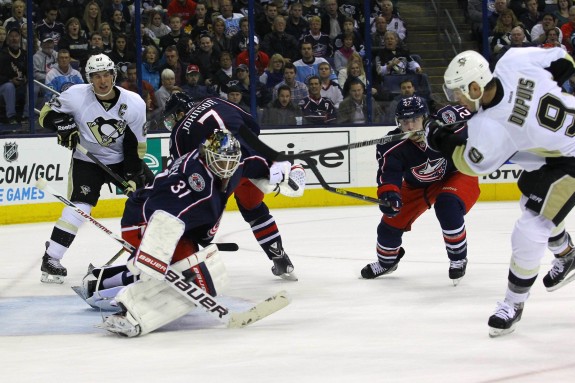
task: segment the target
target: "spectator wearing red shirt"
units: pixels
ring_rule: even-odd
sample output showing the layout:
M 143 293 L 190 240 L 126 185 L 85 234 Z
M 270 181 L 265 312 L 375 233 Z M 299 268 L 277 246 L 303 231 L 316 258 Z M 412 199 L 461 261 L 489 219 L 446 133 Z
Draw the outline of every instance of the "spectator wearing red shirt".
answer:
M 563 40 L 562 42 L 566 47 L 569 53 L 572 53 L 573 49 L 571 42 L 571 36 L 575 31 L 575 6 L 572 6 L 569 10 L 569 21 L 561 26 L 561 31 L 563 36 Z
M 253 42 L 255 45 L 255 55 L 256 61 L 255 65 L 257 72 L 258 76 L 261 76 L 267 68 L 269 64 L 269 56 L 264 52 L 259 50 L 259 38 L 256 36 L 253 37 Z M 236 66 L 239 66 L 240 64 L 244 64 L 249 67 L 249 50 L 246 49 L 237 56 L 236 61 Z
M 194 0 L 171 0 L 167 8 L 167 13 L 168 17 L 175 15 L 179 16 L 184 24 L 187 24 L 190 18 L 195 15 L 195 12 L 197 4 Z

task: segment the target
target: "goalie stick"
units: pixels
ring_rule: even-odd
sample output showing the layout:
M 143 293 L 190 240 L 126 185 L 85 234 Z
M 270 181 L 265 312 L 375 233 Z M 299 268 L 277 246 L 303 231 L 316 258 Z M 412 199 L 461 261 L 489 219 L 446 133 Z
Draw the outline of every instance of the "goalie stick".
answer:
M 287 292 L 281 291 L 250 308 L 248 310 L 239 312 L 231 311 L 221 304 L 219 299 L 202 290 L 194 284 L 186 282 L 185 278 L 180 274 L 169 268 L 166 274 L 165 280 L 171 287 L 187 299 L 198 306 L 203 308 L 212 316 L 230 328 L 240 328 L 256 322 L 287 306 L 290 302 Z M 35 186 L 39 189 L 48 192 L 63 203 L 72 208 L 83 217 L 88 220 L 122 245 L 125 249 L 131 253 L 135 248 L 129 243 L 117 235 L 112 231 L 100 223 L 88 214 L 84 212 L 74 204 L 51 187 L 50 187 L 45 179 L 39 177 Z M 227 245 L 233 245 L 238 246 L 234 243 Z

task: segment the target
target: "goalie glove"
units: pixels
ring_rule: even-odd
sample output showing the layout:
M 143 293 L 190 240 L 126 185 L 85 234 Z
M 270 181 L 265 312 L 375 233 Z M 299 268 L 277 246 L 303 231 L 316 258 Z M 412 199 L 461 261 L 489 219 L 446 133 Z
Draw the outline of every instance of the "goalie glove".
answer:
M 75 148 L 79 140 L 79 136 L 78 127 L 73 117 L 68 114 L 56 112 L 50 112 L 45 120 L 45 126 L 46 128 L 57 132 L 58 144 L 72 150 Z

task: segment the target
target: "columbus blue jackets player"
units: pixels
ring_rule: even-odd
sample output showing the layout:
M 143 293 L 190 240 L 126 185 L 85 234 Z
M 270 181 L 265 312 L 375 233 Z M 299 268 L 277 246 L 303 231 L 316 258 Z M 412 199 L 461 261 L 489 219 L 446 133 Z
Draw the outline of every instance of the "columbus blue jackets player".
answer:
M 377 158 L 379 166 L 377 174 L 378 194 L 379 198 L 388 202 L 389 206 L 379 205 L 383 215 L 377 230 L 377 261 L 366 265 L 361 272 L 362 278 L 371 279 L 394 272 L 405 252 L 401 246 L 403 233 L 411 230 L 411 226 L 418 217 L 433 206 L 442 230 L 448 257 L 450 261 L 449 277 L 456 286 L 465 274 L 467 262 L 467 246 L 464 216 L 476 202 L 480 194 L 477 177 L 468 176 L 457 171 L 451 159 L 444 158 L 440 153 L 429 148 L 421 135 L 409 140 L 381 145 L 377 145 Z M 415 131 L 423 129 L 424 119 L 428 118 L 428 110 L 424 101 L 418 95 L 403 99 L 398 105 L 395 114 L 399 128 L 389 133 L 394 134 L 403 131 Z M 441 109 L 433 118 L 451 124 L 469 119 L 472 114 L 463 107 L 448 106 Z M 466 134 L 463 129 L 457 134 Z
M 170 144 L 170 158 L 175 159 L 195 149 L 212 132 L 216 129 L 227 129 L 239 140 L 243 148 L 248 146 L 239 133 L 240 127 L 246 126 L 257 136 L 260 132 L 260 127 L 252 116 L 230 102 L 216 97 L 208 98 L 195 103 L 184 93 L 175 93 L 168 100 L 165 107 L 164 124 L 167 129 L 171 131 Z M 291 280 L 297 280 L 292 262 L 284 251 L 280 234 L 274 218 L 263 200 L 265 194 L 245 176 L 235 189 L 234 194 L 237 204 L 244 220 L 249 223 L 256 239 L 268 257 L 273 262 L 272 273 L 284 279 Z M 270 170 L 270 183 L 276 183 L 289 176 L 291 163 L 271 163 Z

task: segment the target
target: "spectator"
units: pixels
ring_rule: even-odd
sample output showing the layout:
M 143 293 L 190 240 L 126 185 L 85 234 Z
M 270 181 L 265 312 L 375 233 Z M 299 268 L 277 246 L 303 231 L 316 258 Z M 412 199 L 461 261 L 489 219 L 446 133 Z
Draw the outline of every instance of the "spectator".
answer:
M 302 41 L 300 45 L 300 51 L 302 58 L 293 63 L 297 68 L 297 80 L 304 83 L 307 83 L 307 79 L 311 76 L 318 75 L 319 71 L 318 68 L 320 63 L 328 61 L 322 57 L 315 57 L 313 51 L 312 43 L 308 42 Z M 335 75 L 332 76 L 336 79 Z
M 273 98 L 274 100 L 278 98 L 278 92 L 279 88 L 283 85 L 287 85 L 290 89 L 291 96 L 291 100 L 294 105 L 299 105 L 301 101 L 309 95 L 307 87 L 304 83 L 297 80 L 297 69 L 295 65 L 291 63 L 288 63 L 284 65 L 283 79 L 285 79 L 273 88 Z
M 554 28 L 549 30 L 546 32 L 546 39 L 543 44 L 539 45 L 542 47 L 545 48 L 555 47 L 559 47 L 567 51 L 567 49 L 564 44 L 561 43 L 561 39 L 559 37 L 560 33 L 560 29 L 558 28 Z
M 102 10 L 102 21 L 112 22 L 114 11 L 118 11 L 122 12 L 123 20 L 128 24 L 132 23 L 131 16 L 129 8 L 127 4 L 124 4 L 124 0 L 111 0 Z
M 225 20 L 225 31 L 226 35 L 230 38 L 238 32 L 239 28 L 239 24 L 240 20 L 244 17 L 241 13 L 234 13 L 233 11 L 232 0 L 221 0 L 220 9 L 221 14 L 217 17 Z
M 343 39 L 343 46 L 336 51 L 334 57 L 334 68 L 337 73 L 341 70 L 347 66 L 347 63 L 352 54 L 357 52 L 354 46 L 354 35 L 346 35 Z
M 291 90 L 289 86 L 285 85 L 278 86 L 278 97 L 264 108 L 262 119 L 262 125 L 274 126 L 297 125 L 301 125 L 302 121 L 302 114 L 301 109 L 292 102 Z
M 63 24 L 57 21 L 58 15 L 58 7 L 54 5 L 48 5 L 45 9 L 44 13 L 44 17 L 41 22 L 36 28 L 36 35 L 40 37 L 51 37 L 55 43 L 54 49 L 58 51 L 58 43 L 61 38 L 65 33 L 65 28 Z
M 254 47 L 255 63 L 255 67 L 257 71 L 257 75 L 260 76 L 264 73 L 265 69 L 269 66 L 269 56 L 264 52 L 259 50 L 259 40 L 257 36 L 254 36 L 253 39 Z M 249 62 L 249 52 L 250 51 L 246 50 L 239 54 L 236 59 L 236 65 L 245 64 L 249 67 L 250 63 Z
M 275 19 L 278 15 L 278 9 L 276 4 L 269 2 L 264 7 L 264 12 L 256 16 L 255 30 L 257 35 L 264 37 L 269 33 L 273 32 L 273 26 Z
M 46 75 L 45 82 L 46 85 L 59 93 L 63 92 L 71 86 L 84 83 L 81 73 L 70 66 L 71 58 L 69 50 L 61 48 L 57 54 L 57 64 L 51 68 Z M 46 92 L 46 102 L 54 95 L 51 92 Z
M 112 13 L 112 19 L 107 21 L 109 22 L 113 34 L 128 34 L 129 30 L 128 29 L 128 24 L 124 18 L 123 13 L 122 11 L 116 10 Z
M 0 73 L 0 95 L 4 100 L 6 111 L 7 122 L 11 125 L 19 123 L 19 119 L 16 114 L 16 107 L 17 103 L 21 103 L 25 104 L 23 110 L 24 120 L 28 118 L 27 75 L 27 53 L 21 47 L 21 37 L 19 28 L 13 28 L 8 31 L 7 35 L 6 48 L 0 52 L 0 68 L 4 68 Z
M 309 20 L 309 33 L 303 36 L 300 43 L 300 48 L 303 43 L 310 43 L 312 46 L 312 53 L 314 57 L 318 58 L 333 57 L 333 47 L 331 39 L 328 35 L 322 32 L 321 29 L 322 22 L 320 17 L 316 16 L 312 16 Z M 336 0 L 329 0 L 334 1 Z
M 104 53 L 104 47 L 102 39 L 102 37 L 99 32 L 93 32 L 89 40 L 89 51 L 88 49 L 89 56 L 95 55 L 99 54 Z
M 543 15 L 538 10 L 538 0 L 525 0 L 525 5 L 526 11 L 519 18 L 519 20 L 527 31 L 531 31 L 534 26 L 541 22 Z
M 35 80 L 43 84 L 45 83 L 47 73 L 56 65 L 57 59 L 57 54 L 54 48 L 54 41 L 50 35 L 45 35 L 41 41 L 41 49 L 36 52 L 33 56 L 33 62 L 34 80 Z M 44 96 L 45 90 L 35 83 L 34 86 L 34 100 L 36 104 L 39 96 Z
M 509 10 L 503 10 L 501 14 L 497 21 L 495 28 L 493 29 L 493 33 L 490 45 L 492 53 L 498 54 L 501 49 L 505 46 L 510 44 L 511 38 L 511 31 L 514 27 L 519 26 L 523 28 L 523 26 L 517 19 L 513 11 Z M 524 32 L 525 36 L 527 36 L 527 32 Z
M 573 46 L 571 42 L 571 37 L 575 32 L 575 6 L 571 6 L 569 9 L 569 21 L 561 26 L 561 30 L 563 37 L 562 43 L 566 46 L 569 53 L 573 53 Z
M 193 41 L 197 41 L 202 34 L 206 34 L 210 32 L 213 28 L 212 24 L 212 20 L 208 17 L 206 4 L 201 2 L 197 4 L 195 14 L 189 20 L 186 26 L 186 30 L 190 29 L 189 33 Z
M 530 33 L 532 42 L 537 45 L 540 45 L 544 43 L 547 37 L 546 35 L 548 31 L 557 27 L 556 18 L 553 13 L 547 13 L 543 15 L 541 23 L 536 24 L 531 30 Z M 559 28 L 560 37 L 559 41 L 562 41 L 562 34 Z
M 127 69 L 127 79 L 119 85 L 123 88 L 139 94 L 138 88 L 137 77 L 137 67 L 136 63 L 131 63 Z M 142 89 L 149 93 L 153 99 L 155 99 L 155 88 L 151 83 L 146 80 L 142 79 Z M 156 107 L 155 100 L 153 104 L 155 109 Z
M 399 103 L 405 98 L 411 97 L 416 95 L 416 89 L 412 79 L 408 79 L 403 80 L 400 84 L 400 94 L 396 96 L 390 103 L 387 109 L 386 117 L 383 123 L 387 125 L 397 125 L 397 121 L 395 119 L 395 112 Z M 427 104 L 428 104 L 428 100 L 426 100 L 422 97 L 419 97 Z
M 563 24 L 567 23 L 569 20 L 569 10 L 570 8 L 573 4 L 572 0 L 558 0 L 557 2 L 557 6 L 558 8 L 552 13 L 555 15 L 557 22 L 557 27 L 561 28 Z
M 169 27 L 170 25 L 171 32 L 161 37 L 159 41 L 159 46 L 162 52 L 163 53 L 168 46 L 176 46 L 179 39 L 183 37 L 185 34 L 182 28 L 182 22 L 180 16 L 175 15 L 170 17 L 169 22 Z
M 242 109 L 244 111 L 251 114 L 250 110 L 250 106 L 249 106 L 244 102 L 243 98 L 243 94 L 240 88 L 236 85 L 233 85 L 229 87 L 227 97 L 228 101 L 236 105 Z
M 187 22 L 195 13 L 197 5 L 196 1 L 190 0 L 171 0 L 167 7 L 167 14 L 170 19 L 173 16 L 178 16 L 183 23 Z
M 65 26 L 66 32 L 62 37 L 59 43 L 59 49 L 65 49 L 69 51 L 72 59 L 72 66 L 79 68 L 83 71 L 83 68 L 88 58 L 89 53 L 88 49 L 89 47 L 89 43 L 86 37 L 81 33 L 81 26 L 80 22 L 77 18 L 73 17 L 67 21 Z
M 217 51 L 221 52 L 224 51 L 229 51 L 231 48 L 231 44 L 230 37 L 227 36 L 225 32 L 225 23 L 223 19 L 215 19 L 213 22 L 213 28 L 211 34 L 214 45 Z
M 0 26 L 0 50 L 4 49 L 6 41 L 7 34 L 6 29 L 4 26 Z
M 343 24 L 347 16 L 340 12 L 337 5 L 337 0 L 324 0 L 324 11 L 321 17 L 321 32 L 327 35 L 332 41 L 339 35 L 343 32 Z M 310 30 L 311 28 L 311 19 L 310 21 Z
M 195 46 L 191 36 L 185 35 L 179 39 L 175 49 L 177 49 L 180 61 L 184 64 L 185 67 L 190 64 L 195 53 Z
M 247 17 L 243 17 L 239 23 L 240 29 L 235 35 L 231 37 L 230 42 L 230 50 L 233 56 L 235 57 L 242 52 L 246 50 L 248 45 L 249 39 L 249 21 Z
M 403 41 L 407 38 L 407 30 L 405 22 L 400 18 L 394 8 L 393 4 L 391 0 L 383 0 L 381 3 L 381 13 L 379 14 L 385 18 L 387 26 L 387 31 L 391 31 L 396 32 L 400 40 Z M 375 32 L 374 20 L 371 20 L 371 33 Z
M 222 98 L 227 98 L 228 90 L 231 82 L 235 80 L 234 73 L 232 65 L 232 57 L 230 52 L 222 52 L 220 56 L 220 69 L 215 73 L 213 78 L 214 84 L 217 88 L 218 92 Z
M 299 2 L 295 2 L 290 5 L 289 10 L 289 16 L 286 22 L 286 27 L 285 32 L 295 37 L 298 41 L 308 32 L 309 28 L 309 24 L 306 19 L 302 15 L 302 4 Z
M 202 85 L 200 80 L 201 76 L 200 69 L 197 65 L 193 64 L 189 64 L 186 73 L 186 83 L 182 87 L 182 91 L 189 95 L 192 99 L 196 100 L 200 100 L 206 97 L 213 96 L 217 96 L 217 94 L 213 87 L 211 86 Z
M 309 96 L 302 100 L 299 105 L 301 107 L 304 120 L 306 124 L 322 124 L 320 125 L 332 124 L 336 122 L 337 115 L 335 107 L 333 103 L 330 99 L 321 96 L 321 85 L 319 77 L 314 75 L 309 78 L 308 83 Z
M 367 99 L 365 93 L 365 84 L 358 79 L 353 79 L 350 84 L 349 96 L 346 97 L 341 103 L 338 110 L 338 117 L 337 122 L 341 124 L 362 124 L 367 122 L 368 111 L 367 108 Z M 380 123 L 382 119 L 383 113 L 380 106 L 379 106 L 372 97 L 371 105 L 372 119 L 373 123 Z
M 102 20 L 101 10 L 100 6 L 97 1 L 91 0 L 85 5 L 82 21 L 82 27 L 86 32 L 89 37 L 93 33 L 98 31 Z
M 384 47 L 384 36 L 387 29 L 387 24 L 386 19 L 382 16 L 375 16 L 375 31 L 371 35 L 373 56 L 377 56 L 377 50 Z
M 357 52 L 361 52 L 362 56 L 364 49 L 362 36 L 359 32 L 355 27 L 355 20 L 351 17 L 347 17 L 344 19 L 342 32 L 333 40 L 334 49 L 337 50 L 343 47 L 343 39 L 347 36 L 353 36 L 354 47 Z
M 166 102 L 174 91 L 181 91 L 181 88 L 175 85 L 176 80 L 176 76 L 172 70 L 166 67 L 161 73 L 161 87 L 155 93 L 155 98 L 156 104 L 159 110 L 164 111 Z
M 243 99 L 247 105 L 251 105 L 251 91 L 250 86 L 249 67 L 245 64 L 240 64 L 236 69 L 236 76 L 237 82 L 234 84 L 239 87 L 243 95 Z M 255 83 L 256 87 L 256 105 L 263 108 L 272 100 L 271 93 L 264 85 L 258 81 Z
M 351 63 L 357 63 L 358 65 L 354 67 L 355 73 L 353 74 L 355 77 L 362 76 L 364 82 L 365 84 L 366 79 L 365 75 L 365 71 L 363 67 L 363 61 L 361 56 L 355 51 L 350 57 L 347 62 L 346 67 L 340 69 L 338 73 L 338 83 L 341 87 L 345 84 L 349 74 L 351 74 L 350 69 Z
M 200 37 L 200 48 L 193 57 L 191 63 L 198 65 L 200 69 L 203 81 L 204 81 L 205 85 L 212 85 L 212 78 L 219 67 L 220 51 L 215 48 L 212 39 L 211 35 L 205 35 Z
M 385 47 L 380 52 L 378 57 L 376 57 L 376 63 L 377 73 L 381 76 L 392 74 L 422 73 L 422 69 L 418 63 L 412 58 L 409 50 L 399 45 L 400 41 L 399 36 L 394 31 L 387 31 L 385 37 Z
M 233 12 L 242 14 L 245 18 L 249 16 L 249 7 L 248 1 L 250 0 L 238 0 L 233 2 Z M 257 1 L 253 2 L 254 9 L 253 11 L 255 15 L 263 14 L 264 12 L 263 7 L 260 3 L 262 1 Z
M 113 49 L 113 45 L 114 41 L 110 25 L 108 22 L 103 22 L 100 24 L 100 28 L 99 33 L 101 37 L 103 46 L 103 53 L 109 56 L 111 52 Z
M 510 43 L 502 48 L 499 53 L 495 58 L 491 66 L 493 70 L 498 60 L 511 48 L 524 47 L 531 47 L 535 45 L 527 40 L 525 36 L 524 29 L 520 26 L 515 26 L 511 31 Z
M 321 86 L 321 96 L 325 98 L 329 98 L 337 109 L 339 105 L 343 99 L 342 92 L 337 82 L 332 79 L 331 74 L 331 68 L 328 62 L 319 64 L 318 68 L 319 72 L 318 76 L 320 80 Z
M 259 78 L 259 81 L 264 85 L 271 91 L 276 85 L 283 81 L 283 71 L 285 63 L 284 59 L 281 55 L 276 53 L 270 57 L 268 68 L 264 72 Z
M 488 16 L 489 26 L 489 31 L 493 31 L 497 23 L 497 21 L 502 13 L 507 10 L 510 10 L 507 5 L 508 0 L 494 0 L 494 11 Z
M 24 1 L 19 0 L 15 0 L 12 4 L 12 8 L 11 12 L 12 16 L 6 19 L 3 24 L 7 31 L 9 31 L 14 28 L 20 29 L 23 25 L 27 23 L 26 16 L 26 5 Z
M 142 68 L 141 73 L 142 80 L 149 82 L 152 86 L 154 90 L 159 89 L 160 83 L 159 60 L 159 53 L 156 47 L 151 45 L 145 47 L 142 56 Z
M 314 16 L 321 16 L 322 13 L 320 9 L 316 4 L 318 4 L 319 3 L 314 0 L 303 0 L 301 1 L 302 7 L 302 16 L 309 22 L 310 18 Z
M 175 75 L 175 85 L 181 87 L 186 83 L 186 71 L 187 65 L 184 65 L 179 58 L 179 54 L 177 48 L 174 46 L 170 46 L 166 48 L 164 55 L 165 63 L 160 66 L 160 73 L 162 73 L 164 69 L 171 69 Z
M 121 33 L 114 35 L 114 42 L 112 50 L 108 56 L 115 63 L 118 77 L 117 82 L 121 82 L 125 80 L 127 76 L 127 68 L 130 63 L 136 63 L 135 48 L 131 46 L 128 48 L 128 40 L 126 34 Z
M 286 62 L 291 62 L 295 61 L 298 55 L 298 42 L 295 37 L 285 32 L 286 24 L 285 16 L 278 15 L 275 19 L 273 25 L 273 30 L 265 36 L 261 46 L 262 50 L 270 56 L 277 54 L 280 54 Z
M 157 10 L 152 10 L 149 14 L 148 18 L 147 28 L 152 31 L 157 38 L 160 39 L 171 32 L 171 30 L 163 21 L 163 17 L 161 12 Z

